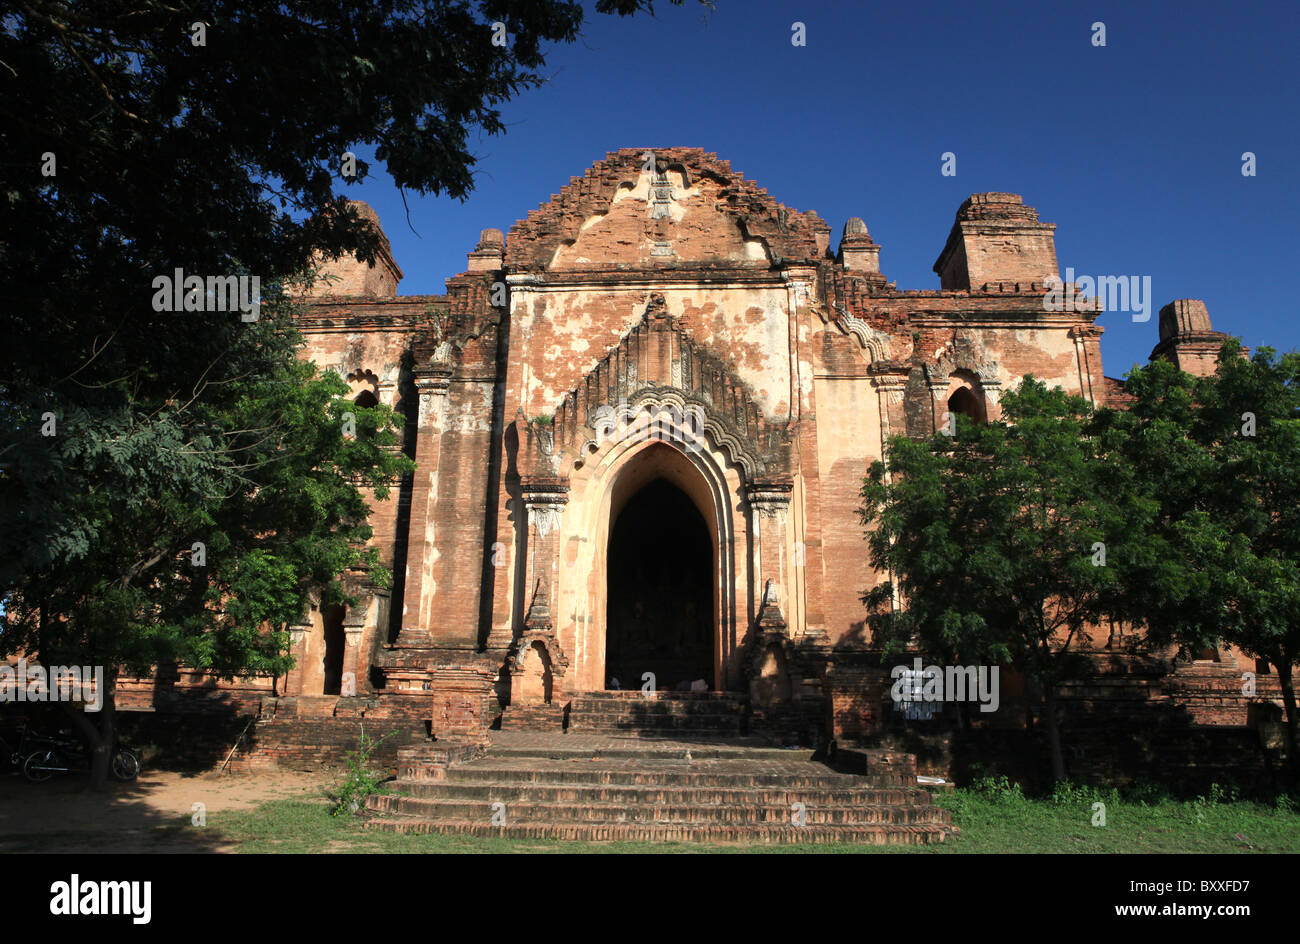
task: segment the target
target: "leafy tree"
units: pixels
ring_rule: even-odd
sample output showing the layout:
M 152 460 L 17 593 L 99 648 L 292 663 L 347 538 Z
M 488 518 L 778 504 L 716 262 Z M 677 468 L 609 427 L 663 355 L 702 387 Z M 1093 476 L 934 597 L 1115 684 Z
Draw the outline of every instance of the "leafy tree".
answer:
M 1103 616 L 1118 583 L 1113 569 L 1098 563 L 1125 552 L 1124 524 L 1133 510 L 1104 490 L 1106 461 L 1097 441 L 1088 435 L 1092 406 L 1087 401 L 1029 377 L 1003 400 L 1003 421 L 976 425 L 959 416 L 955 436 L 936 435 L 924 441 L 896 435 L 887 444 L 886 461 L 873 463 L 863 487 L 861 517 L 870 530 L 868 540 L 872 564 L 891 578 L 864 594 L 872 629 L 889 654 L 919 643 L 921 650 L 966 663 L 1012 663 L 1036 681 L 1042 694 L 1053 778 L 1063 780 L 1065 771 L 1056 699 L 1060 683 L 1077 672 L 1079 635 Z
M 359 157 L 352 177 L 344 155 L 368 145 L 401 190 L 463 197 L 474 187 L 470 132 L 502 133 L 499 104 L 542 82 L 543 44 L 574 41 L 584 19 L 580 4 L 558 0 L 482 0 L 478 3 L 393 0 L 348 5 L 304 0 L 267 4 L 206 0 L 202 4 L 156 0 L 32 0 L 0 18 L 0 68 L 7 84 L 0 100 L 0 145 L 7 157 L 0 174 L 6 204 L 0 236 L 0 329 L 11 360 L 0 394 L 24 389 L 73 396 L 116 380 L 147 394 L 192 382 L 210 350 L 222 349 L 232 326 L 215 320 L 178 327 L 171 314 L 152 311 L 152 279 L 175 270 L 202 275 L 255 274 L 267 285 L 305 270 L 320 252 L 332 258 L 351 250 L 373 262 L 379 236 L 346 201 L 340 187 L 368 178 L 371 166 Z M 624 14 L 650 8 L 650 0 L 598 0 L 597 11 Z
M 1160 360 L 1129 374 L 1125 388 L 1137 398 L 1127 411 L 1103 411 L 1098 422 L 1124 464 L 1134 471 L 1133 483 L 1156 513 L 1143 519 L 1145 554 L 1120 562 L 1123 607 L 1127 618 L 1145 625 L 1152 641 L 1195 649 L 1225 644 L 1253 657 L 1267 659 L 1277 670 L 1286 711 L 1288 755 L 1300 773 L 1294 669 L 1300 662 L 1300 352 L 1281 355 L 1266 347 L 1245 358 L 1238 340 L 1225 341 L 1215 374 L 1197 379 Z
M 146 417 L 129 399 L 115 415 L 72 406 L 58 417 L 59 432 L 45 440 L 35 426 L 22 428 L 21 455 L 38 457 L 22 471 L 30 491 L 55 495 L 61 527 L 51 532 L 17 508 L 3 509 L 23 533 L 7 536 L 26 550 L 6 617 L 0 650 L 34 655 L 43 665 L 86 664 L 105 667 L 104 707 L 96 717 L 73 709 L 69 715 L 92 747 L 97 776 L 103 775 L 114 739 L 114 687 L 120 668 L 144 675 L 155 665 L 176 662 L 228 679 L 244 673 L 280 674 L 290 667 L 287 627 L 300 621 L 314 592 L 322 592 L 322 603 L 354 603 L 340 574 L 364 570 L 372 582 L 386 586 L 390 579 L 374 547 L 367 548 L 369 507 L 358 485 L 384 501 L 392 482 L 414 467 L 397 449 L 398 417 L 386 406 L 361 407 L 344 399 L 349 390 L 342 379 L 294 356 L 300 343 L 287 302 L 278 298 L 263 307 L 263 316 L 214 357 L 187 401 L 171 400 Z M 33 539 L 48 532 L 55 540 L 46 546 Z M 130 482 L 120 490 L 99 483 Z M 83 492 L 67 490 L 91 482 Z
M 269 4 L 143 0 L 33 0 L 7 9 L 0 22 L 0 145 L 7 157 L 0 172 L 0 328 L 9 362 L 0 376 L 0 602 L 7 606 L 0 650 L 29 649 L 42 657 L 141 667 L 173 656 L 215 671 L 270 671 L 280 664 L 281 641 L 258 627 L 284 625 L 309 581 L 329 582 L 345 567 L 374 563 L 358 555 L 362 501 L 348 477 L 378 484 L 401 471 L 400 463 L 373 442 L 341 442 L 336 423 L 338 383 L 300 367 L 276 292 L 317 258 L 351 252 L 373 262 L 380 236 L 344 199 L 341 186 L 367 178 L 371 167 L 358 157 L 352 177 L 345 155 L 368 145 L 400 189 L 463 197 L 473 188 L 472 132 L 501 133 L 500 103 L 541 82 L 545 43 L 574 41 L 584 20 L 580 4 L 559 0 L 391 1 L 344 5 L 301 0 Z M 159 312 L 152 306 L 156 278 L 179 269 L 188 276 L 258 276 L 264 290 L 263 322 L 248 324 L 235 315 Z M 108 709 L 97 733 L 82 724 L 95 747 L 94 783 L 103 783 L 113 715 Z M 207 582 L 184 570 L 183 548 L 207 535 Z M 598 0 L 596 11 L 624 15 L 652 9 L 649 0 Z M 391 416 L 358 410 L 358 422 L 389 430 Z M 57 434 L 38 435 L 52 414 Z

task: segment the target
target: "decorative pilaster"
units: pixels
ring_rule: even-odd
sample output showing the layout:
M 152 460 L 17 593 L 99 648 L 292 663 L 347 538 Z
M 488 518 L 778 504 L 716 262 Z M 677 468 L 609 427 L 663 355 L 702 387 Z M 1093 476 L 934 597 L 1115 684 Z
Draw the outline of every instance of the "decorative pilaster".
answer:
M 772 518 L 783 517 L 789 508 L 793 486 L 789 481 L 774 480 L 748 483 L 745 487 L 745 493 L 748 504 L 760 517 Z
M 418 401 L 416 467 L 412 488 L 407 567 L 408 577 L 403 601 L 402 624 L 394 649 L 432 647 L 432 599 L 436 589 L 432 580 L 432 567 L 437 554 L 434 542 L 439 535 L 429 530 L 429 522 L 435 519 L 438 497 L 436 488 L 441 450 L 440 443 L 448 410 L 452 368 L 444 363 L 436 363 L 415 375 L 414 382 Z
M 521 478 L 522 499 L 527 512 L 527 554 L 526 585 L 533 588 L 524 622 L 510 648 L 506 666 L 510 676 L 512 705 L 551 701 L 553 681 L 566 675 L 569 660 L 557 640 L 549 605 L 556 579 L 559 538 L 564 507 L 567 503 L 569 487 L 563 478 L 552 475 L 526 475 Z
M 361 674 L 361 650 L 366 618 L 374 595 L 367 587 L 358 592 L 361 601 L 357 606 L 348 608 L 343 620 L 342 627 L 345 637 L 345 645 L 342 662 L 342 674 L 341 695 L 346 696 L 356 696 L 364 684 Z
M 947 400 L 949 382 L 946 378 L 940 379 L 933 377 L 927 377 L 926 384 L 930 393 L 932 408 L 933 422 L 932 431 L 937 433 L 943 430 L 950 422 Z
M 766 579 L 761 598 L 766 606 L 767 597 L 778 592 L 777 588 L 790 586 L 792 563 L 786 559 L 788 516 L 793 490 L 792 482 L 785 480 L 766 480 L 748 483 L 745 487 L 746 501 L 751 511 L 750 522 L 755 555 L 752 572 L 756 581 Z
M 906 429 L 903 407 L 907 376 L 907 370 L 874 365 L 869 370 L 871 384 L 877 393 L 881 435 L 879 458 L 885 458 L 887 440 L 894 434 L 895 428 L 900 433 L 904 433 Z
M 1069 331 L 1069 337 L 1074 341 L 1078 370 L 1081 395 L 1089 399 L 1094 407 L 1101 406 L 1105 391 L 1100 382 L 1094 379 L 1094 367 L 1100 369 L 1100 338 L 1104 329 L 1094 324 L 1089 323 L 1074 326 Z
M 526 586 L 533 587 L 534 593 L 525 621 L 525 628 L 538 629 L 551 626 L 548 601 L 555 582 L 560 530 L 564 508 L 568 501 L 569 486 L 563 478 L 551 475 L 528 475 L 521 478 L 522 498 L 527 511 L 528 527 L 527 543 Z
M 977 373 L 981 387 L 985 395 L 986 407 L 990 420 L 994 418 L 994 408 L 998 407 L 1002 382 L 998 375 L 996 366 L 978 368 Z
M 906 434 L 906 418 L 904 414 L 905 391 L 908 378 L 908 369 L 900 366 L 882 368 L 871 371 L 871 383 L 877 392 L 880 415 L 880 426 L 881 432 L 879 458 L 883 461 L 887 459 L 888 441 L 896 429 L 899 434 Z M 891 573 L 888 578 L 895 587 L 894 600 L 895 609 L 900 603 L 895 582 Z M 885 483 L 891 482 L 892 475 L 886 466 Z
M 289 651 L 295 662 L 294 667 L 287 671 L 284 678 L 284 688 L 283 693 L 287 695 L 297 695 L 302 694 L 304 671 L 304 662 L 307 652 L 308 642 L 313 628 L 310 623 L 296 624 L 289 627 L 290 644 Z

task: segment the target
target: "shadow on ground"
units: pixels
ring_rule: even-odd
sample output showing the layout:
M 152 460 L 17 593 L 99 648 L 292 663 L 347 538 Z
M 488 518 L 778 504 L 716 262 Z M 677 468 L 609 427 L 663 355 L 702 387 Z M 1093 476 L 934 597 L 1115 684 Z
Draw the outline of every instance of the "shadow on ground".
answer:
M 19 773 L 8 767 L 0 769 L 0 853 L 82 853 L 231 852 L 234 847 L 212 825 L 221 812 L 249 808 L 272 799 L 322 800 L 327 783 L 319 776 L 288 772 L 254 776 L 241 776 L 145 770 L 136 781 L 125 783 L 111 782 L 100 792 L 87 791 L 85 775 L 71 775 L 41 784 L 30 783 Z M 197 825 L 197 813 L 203 812 L 207 825 Z

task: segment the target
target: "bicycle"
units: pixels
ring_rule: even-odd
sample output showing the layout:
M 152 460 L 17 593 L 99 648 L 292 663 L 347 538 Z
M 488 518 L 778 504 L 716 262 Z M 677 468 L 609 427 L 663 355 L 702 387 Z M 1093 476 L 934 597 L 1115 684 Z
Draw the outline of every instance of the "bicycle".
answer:
M 79 739 L 60 736 L 35 736 L 35 739 L 46 741 L 48 745 L 28 755 L 23 763 L 23 773 L 28 780 L 39 783 L 47 781 L 56 773 L 88 773 L 90 769 L 90 759 Z M 110 760 L 110 771 L 115 779 L 124 782 L 134 780 L 141 771 L 141 762 L 134 752 L 118 744 Z
M 0 735 L 0 758 L 14 768 L 21 769 L 25 758 L 31 753 L 33 746 L 31 742 L 36 739 L 29 724 L 23 725 L 18 731 L 17 742 L 13 745 L 2 735 Z

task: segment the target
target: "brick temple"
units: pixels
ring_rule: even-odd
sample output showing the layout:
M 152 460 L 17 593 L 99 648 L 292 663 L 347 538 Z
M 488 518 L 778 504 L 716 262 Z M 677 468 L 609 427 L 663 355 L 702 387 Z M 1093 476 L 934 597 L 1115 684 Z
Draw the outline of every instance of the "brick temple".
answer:
M 1096 304 L 1058 311 L 1044 302 L 1059 274 L 1052 224 L 1012 193 L 975 193 L 960 205 L 945 241 L 935 236 L 937 289 L 901 290 L 886 277 L 881 247 L 860 218 L 849 219 L 837 243 L 818 214 L 787 208 L 716 155 L 692 148 L 612 151 L 508 230 L 486 229 L 443 295 L 400 295 L 401 269 L 385 244 L 376 263 L 332 261 L 301 317 L 308 358 L 347 379 L 355 402 L 389 404 L 405 418 L 402 447 L 418 465 L 391 501 L 373 504 L 374 541 L 396 577 L 387 589 L 348 575 L 361 606 L 311 610 L 291 633 L 297 667 L 285 677 L 214 687 L 180 670 L 160 690 L 141 681 L 134 697 L 175 705 L 190 693 L 249 704 L 284 727 L 288 754 L 308 748 L 291 727 L 311 719 L 403 718 L 421 722 L 439 743 L 483 742 L 494 726 L 508 732 L 689 731 L 692 736 L 761 735 L 786 743 L 867 742 L 897 726 L 888 677 L 866 629 L 861 594 L 883 578 L 871 569 L 857 512 L 862 479 L 890 435 L 931 435 L 955 413 L 996 420 L 1000 396 L 1028 373 L 1099 405 L 1123 401 L 1123 384 L 1103 374 Z M 1253 708 L 1240 692 L 1241 673 L 1258 668 L 1228 652 L 1156 653 L 1134 649 L 1122 626 L 1097 627 L 1083 645 L 1097 672 L 1063 694 L 1075 711 L 1106 716 L 1160 709 L 1201 730 L 1244 727 Z M 1193 372 L 1212 371 L 1220 339 L 1199 301 L 1177 300 L 1160 310 L 1154 354 Z M 1022 728 L 1034 702 L 1022 679 L 1005 672 L 1000 711 L 985 724 Z M 1260 699 L 1276 699 L 1276 677 L 1259 675 Z

